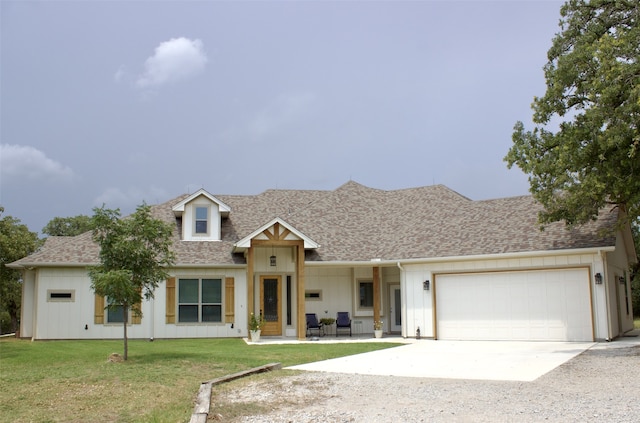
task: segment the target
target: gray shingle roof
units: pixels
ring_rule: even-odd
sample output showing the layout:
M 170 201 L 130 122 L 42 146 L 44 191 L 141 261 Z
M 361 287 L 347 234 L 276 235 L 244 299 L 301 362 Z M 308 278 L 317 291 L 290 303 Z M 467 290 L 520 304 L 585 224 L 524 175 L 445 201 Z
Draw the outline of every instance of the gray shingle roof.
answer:
M 368 261 L 372 259 L 395 260 L 477 255 L 614 246 L 615 238 L 611 230 L 617 218 L 616 212 L 603 211 L 597 221 L 569 230 L 561 223 L 550 224 L 541 232 L 537 220 L 537 214 L 541 207 L 530 195 L 482 201 L 473 201 L 441 185 L 388 191 L 370 188 L 351 181 L 332 191 L 306 190 L 269 190 L 257 195 L 214 195 L 232 208 L 228 219 L 223 219 L 221 242 L 180 241 L 180 223 L 171 210 L 172 206 L 184 199 L 185 195 L 152 207 L 153 216 L 175 224 L 174 245 L 178 265 L 241 264 L 245 262 L 243 255 L 232 253 L 233 244 L 277 216 L 321 245 L 317 250 L 307 252 L 306 261 Z M 40 251 L 15 263 L 25 265 L 63 264 L 86 265 L 98 263 L 98 247 L 92 242 L 90 232 L 76 237 L 50 237 Z

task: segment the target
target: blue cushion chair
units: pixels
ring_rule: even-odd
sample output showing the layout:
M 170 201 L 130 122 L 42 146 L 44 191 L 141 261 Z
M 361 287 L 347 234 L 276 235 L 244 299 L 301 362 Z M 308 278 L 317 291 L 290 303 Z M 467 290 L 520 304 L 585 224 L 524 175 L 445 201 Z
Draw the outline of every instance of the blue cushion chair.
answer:
M 340 329 L 349 329 L 349 336 L 352 336 L 352 331 L 351 320 L 348 312 L 339 312 L 337 313 L 336 324 L 336 338 L 338 335 L 338 333 Z
M 321 336 L 323 331 L 323 325 L 322 323 L 318 321 L 317 315 L 313 313 L 306 313 L 307 331 L 307 336 L 309 336 L 313 330 L 317 330 L 318 334 L 318 336 Z

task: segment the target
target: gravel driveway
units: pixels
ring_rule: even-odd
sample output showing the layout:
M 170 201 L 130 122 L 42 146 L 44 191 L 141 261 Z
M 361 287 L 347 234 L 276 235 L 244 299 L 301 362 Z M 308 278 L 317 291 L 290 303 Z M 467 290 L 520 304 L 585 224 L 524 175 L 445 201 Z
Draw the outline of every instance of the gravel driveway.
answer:
M 310 372 L 295 374 L 285 372 L 259 379 L 251 378 L 226 387 L 213 388 L 211 421 L 260 422 L 527 422 L 640 422 L 640 345 L 621 348 L 592 348 L 532 382 L 513 382 L 415 378 Z M 232 419 L 224 416 L 225 407 L 252 411 L 253 415 L 247 415 L 247 411 L 240 411 L 243 416 Z

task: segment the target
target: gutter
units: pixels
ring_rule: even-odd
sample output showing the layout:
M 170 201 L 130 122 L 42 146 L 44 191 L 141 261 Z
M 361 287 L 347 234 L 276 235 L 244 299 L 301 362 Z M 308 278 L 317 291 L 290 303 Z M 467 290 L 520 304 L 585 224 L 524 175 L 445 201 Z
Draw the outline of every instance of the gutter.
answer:
M 338 266 L 369 267 L 373 265 L 396 266 L 410 264 L 432 263 L 462 261 L 468 261 L 494 259 L 508 259 L 532 257 L 544 257 L 553 256 L 561 254 L 566 255 L 597 254 L 615 251 L 615 246 L 607 247 L 595 247 L 576 249 L 552 250 L 547 250 L 505 253 L 482 254 L 459 256 L 454 256 L 432 257 L 405 259 L 390 259 L 386 260 L 380 259 L 374 259 L 370 261 L 328 261 L 324 262 L 306 261 L 304 265 L 310 267 L 333 266 Z
M 305 261 L 305 266 L 312 267 L 332 266 L 359 267 L 384 266 L 397 266 L 399 263 L 404 264 L 415 264 L 445 262 L 482 260 L 493 259 L 508 259 L 532 257 L 541 257 L 554 256 L 559 254 L 568 255 L 591 254 L 597 254 L 615 251 L 615 246 L 597 247 L 574 249 L 546 250 L 506 253 L 481 254 L 458 256 L 429 257 L 405 259 L 372 259 L 369 261 L 355 260 L 321 261 Z M 101 263 L 72 263 L 47 262 L 43 263 L 30 263 L 16 264 L 10 263 L 5 266 L 14 269 L 27 269 L 39 267 L 87 267 L 99 265 Z M 214 263 L 192 264 L 180 263 L 170 267 L 171 269 L 182 268 L 246 268 L 247 264 L 238 264 L 232 263 L 226 264 Z
M 6 265 L 6 267 L 19 270 L 31 270 L 35 268 L 59 268 L 78 267 L 87 268 L 85 267 L 99 266 L 101 263 L 84 263 L 72 262 L 68 263 L 52 262 L 39 262 L 37 263 L 33 263 L 15 264 L 11 263 Z M 214 268 L 245 268 L 247 264 L 234 264 L 236 263 L 228 264 L 184 264 L 182 263 L 169 267 L 169 269 L 184 268 L 205 268 L 209 269 Z

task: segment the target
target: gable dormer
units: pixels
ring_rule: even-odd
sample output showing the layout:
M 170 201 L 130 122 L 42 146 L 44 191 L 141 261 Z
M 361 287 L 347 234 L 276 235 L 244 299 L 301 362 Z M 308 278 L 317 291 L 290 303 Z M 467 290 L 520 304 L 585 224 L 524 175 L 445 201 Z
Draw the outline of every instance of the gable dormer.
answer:
M 172 207 L 172 209 L 176 217 L 182 218 L 182 240 L 189 241 L 220 241 L 221 237 L 221 220 L 229 215 L 231 208 L 202 188 Z

